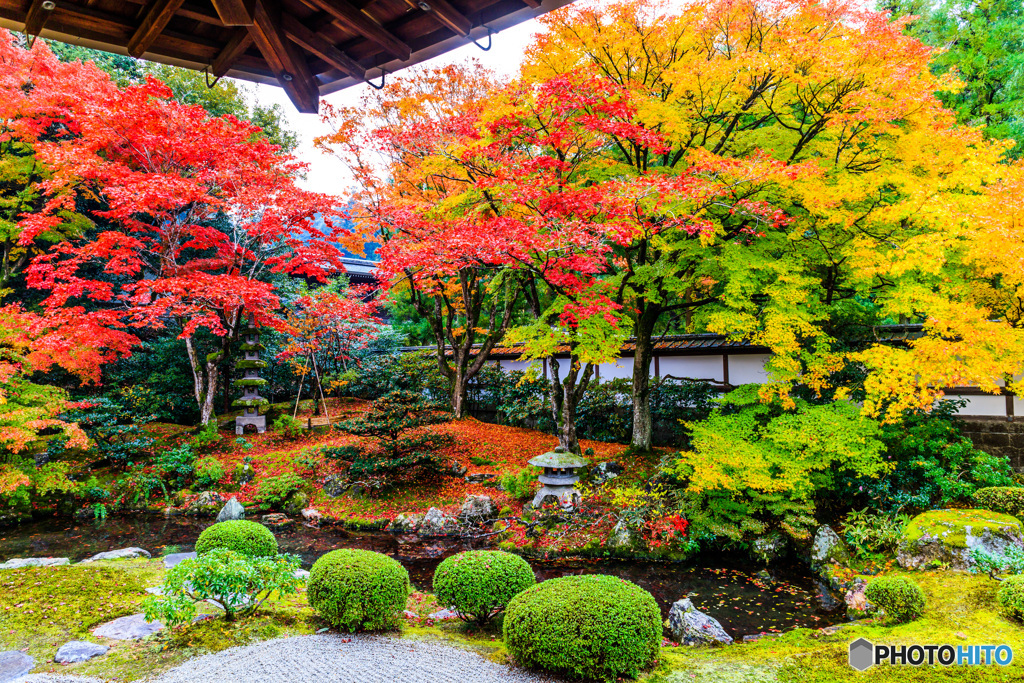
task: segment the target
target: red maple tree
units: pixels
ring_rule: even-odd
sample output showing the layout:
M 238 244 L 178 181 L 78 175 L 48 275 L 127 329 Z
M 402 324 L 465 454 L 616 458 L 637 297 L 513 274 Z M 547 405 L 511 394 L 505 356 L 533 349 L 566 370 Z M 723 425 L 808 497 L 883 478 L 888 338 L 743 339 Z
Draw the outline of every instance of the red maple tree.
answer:
M 363 241 L 345 220 L 335 197 L 300 189 L 295 182 L 306 167 L 258 135 L 257 127 L 229 116 L 211 118 L 204 109 L 175 102 L 168 87 L 155 80 L 122 89 L 89 63 L 60 65 L 40 42 L 30 51 L 19 48 L 10 33 L 0 35 L 0 61 L 12 66 L 0 81 L 0 99 L 8 104 L 9 133 L 29 142 L 51 174 L 42 184 L 48 200 L 41 211 L 21 217 L 21 240 L 26 244 L 58 222 L 61 211 L 81 210 L 96 222 L 95 230 L 60 243 L 36 258 L 26 272 L 29 286 L 47 290 L 43 317 L 78 315 L 96 320 L 105 328 L 175 328 L 183 340 L 194 376 L 194 388 L 203 423 L 212 420 L 220 363 L 244 318 L 251 316 L 257 326 L 283 327 L 279 298 L 269 279 L 275 274 L 323 280 L 340 267 L 341 247 L 361 251 Z M 220 340 L 210 353 L 202 354 L 195 334 L 203 328 Z

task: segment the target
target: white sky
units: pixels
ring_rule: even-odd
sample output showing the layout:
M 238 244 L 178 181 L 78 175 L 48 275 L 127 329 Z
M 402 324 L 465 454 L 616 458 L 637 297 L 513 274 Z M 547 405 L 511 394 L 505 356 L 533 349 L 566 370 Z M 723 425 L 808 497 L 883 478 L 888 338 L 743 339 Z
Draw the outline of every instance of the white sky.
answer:
M 319 115 L 298 113 L 282 89 L 274 86 L 260 84 L 240 83 L 260 104 L 280 103 L 285 114 L 288 127 L 297 133 L 300 141 L 295 153 L 298 158 L 310 165 L 306 179 L 299 184 L 307 189 L 332 194 L 343 194 L 349 177 L 343 165 L 333 158 L 320 152 L 313 147 L 313 138 L 331 132 L 330 127 L 321 123 Z M 474 58 L 500 75 L 511 75 L 517 73 L 530 39 L 540 28 L 539 23 L 532 19 L 493 35 L 493 48 L 486 53 L 471 43 L 422 63 L 423 66 L 438 66 Z M 325 96 L 322 101 L 337 105 L 355 105 L 370 86 L 363 84 Z

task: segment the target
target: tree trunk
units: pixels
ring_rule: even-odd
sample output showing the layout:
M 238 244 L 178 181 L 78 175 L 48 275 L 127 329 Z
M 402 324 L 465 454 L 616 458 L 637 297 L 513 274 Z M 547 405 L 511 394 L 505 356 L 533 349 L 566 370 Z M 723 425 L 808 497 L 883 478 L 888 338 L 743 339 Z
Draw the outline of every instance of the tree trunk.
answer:
M 217 391 L 217 382 L 219 374 L 219 366 L 220 354 L 213 354 L 205 359 L 201 360 L 192 337 L 188 337 L 184 340 L 194 380 L 194 391 L 200 413 L 200 424 L 204 425 L 215 418 L 214 407 Z
M 647 316 L 641 315 L 635 333 L 635 352 L 632 385 L 632 394 L 633 412 L 631 445 L 633 449 L 644 452 L 651 450 L 653 428 L 650 404 L 650 368 L 653 357 L 653 325 L 646 320 Z
M 466 416 L 468 400 L 468 379 L 463 367 L 456 367 L 452 382 L 451 406 L 456 419 L 460 419 Z
M 549 396 L 552 416 L 556 424 L 556 431 L 559 441 L 559 446 L 569 452 L 580 454 L 581 450 L 576 431 L 576 411 L 579 401 L 586 389 L 593 374 L 594 366 L 589 363 L 581 373 L 579 359 L 571 355 L 565 378 L 560 380 L 560 364 L 553 355 L 549 360 L 549 367 L 551 374 L 549 386 Z

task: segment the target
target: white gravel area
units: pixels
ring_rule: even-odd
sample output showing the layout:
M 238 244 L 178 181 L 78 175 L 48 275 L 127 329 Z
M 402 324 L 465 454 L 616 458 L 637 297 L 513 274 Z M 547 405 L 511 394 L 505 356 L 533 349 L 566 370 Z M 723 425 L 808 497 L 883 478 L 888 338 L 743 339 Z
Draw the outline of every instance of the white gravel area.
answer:
M 373 636 L 325 634 L 279 639 L 227 650 L 191 660 L 149 681 L 153 683 L 209 683 L 216 680 L 238 683 L 554 683 L 557 679 L 495 663 L 472 651 L 437 643 Z M 97 679 L 62 675 L 40 674 L 20 678 L 14 683 L 95 683 Z

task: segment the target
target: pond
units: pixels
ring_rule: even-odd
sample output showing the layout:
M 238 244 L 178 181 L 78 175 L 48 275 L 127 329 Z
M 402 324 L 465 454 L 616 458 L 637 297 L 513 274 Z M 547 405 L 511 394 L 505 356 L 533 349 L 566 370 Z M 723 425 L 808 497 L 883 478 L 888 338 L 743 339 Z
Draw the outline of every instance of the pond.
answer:
M 784 631 L 797 627 L 817 628 L 845 621 L 845 605 L 837 605 L 816 583 L 803 565 L 772 568 L 770 577 L 752 567 L 730 564 L 724 557 L 698 559 L 698 566 L 646 561 L 565 559 L 553 560 L 530 560 L 539 581 L 574 574 L 611 574 L 636 583 L 652 593 L 666 617 L 671 603 L 689 594 L 696 607 L 716 618 L 734 638 L 756 633 Z M 19 557 L 50 556 L 70 558 L 74 563 L 99 552 L 132 546 L 142 547 L 155 555 L 189 551 L 201 531 L 212 523 L 205 519 L 140 515 L 132 518 L 111 518 L 99 523 L 78 523 L 61 519 L 49 519 L 0 530 L 0 562 Z M 335 526 L 316 528 L 299 525 L 275 532 L 282 551 L 299 555 L 307 568 L 322 554 L 337 548 L 360 548 L 384 553 L 397 559 L 407 568 L 416 588 L 430 590 L 434 569 L 443 558 L 471 547 L 457 538 L 421 539 L 414 535 L 398 536 L 381 532 L 350 532 Z

